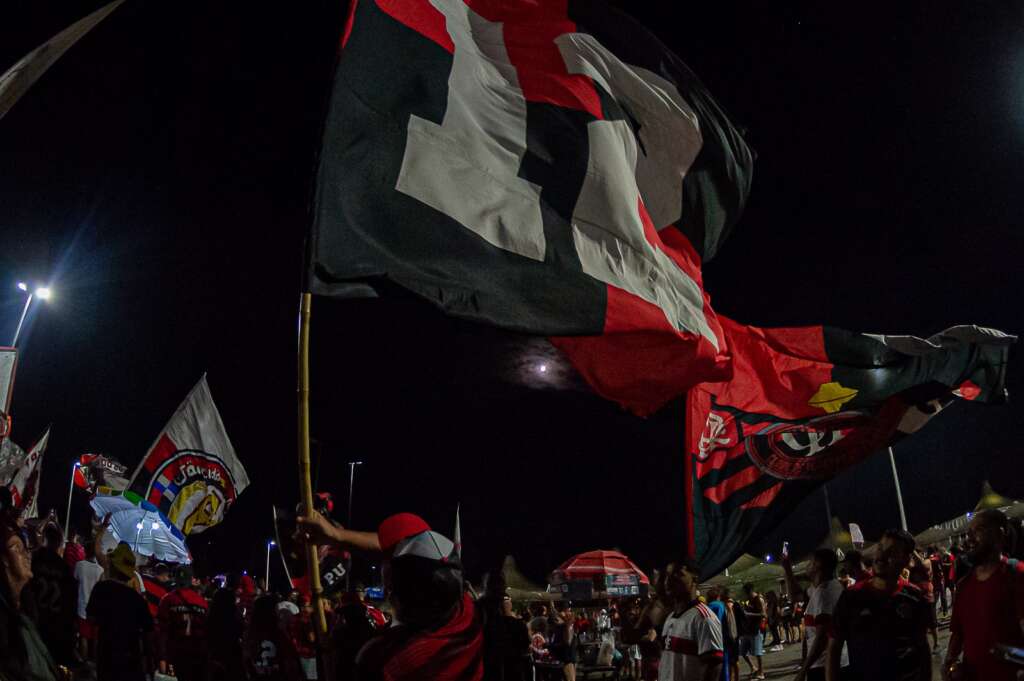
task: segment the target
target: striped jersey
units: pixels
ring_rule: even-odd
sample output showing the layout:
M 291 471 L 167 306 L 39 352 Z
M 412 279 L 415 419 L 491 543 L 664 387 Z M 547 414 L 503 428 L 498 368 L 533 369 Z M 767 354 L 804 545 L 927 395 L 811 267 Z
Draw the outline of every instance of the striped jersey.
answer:
M 708 606 L 698 601 L 693 601 L 684 611 L 672 613 L 665 621 L 662 631 L 663 648 L 659 668 L 659 681 L 703 681 L 705 664 L 722 661 L 723 656 L 723 648 L 721 622 Z

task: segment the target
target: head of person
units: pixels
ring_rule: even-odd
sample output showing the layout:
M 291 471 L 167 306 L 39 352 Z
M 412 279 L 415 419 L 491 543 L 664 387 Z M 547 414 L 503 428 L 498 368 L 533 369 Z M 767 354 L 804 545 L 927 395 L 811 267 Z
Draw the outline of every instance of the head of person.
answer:
M 880 540 L 875 562 L 875 571 L 877 576 L 887 580 L 897 580 L 909 566 L 916 546 L 914 538 L 907 531 L 893 528 L 885 531 Z
M 863 555 L 860 551 L 854 550 L 847 552 L 843 561 L 842 566 L 843 570 L 847 575 L 855 580 L 861 579 L 866 573 Z
M 154 579 L 162 584 L 170 583 L 172 575 L 170 566 L 165 563 L 159 563 L 153 567 L 152 574 Z
M 1011 542 L 1011 529 L 1008 517 L 1002 512 L 997 509 L 989 509 L 975 513 L 968 528 L 966 548 L 968 556 L 972 564 L 976 565 L 998 561 L 1003 553 L 1007 551 Z
M 293 590 L 289 592 L 287 600 L 297 606 L 300 606 L 302 601 L 302 597 L 301 593 L 297 590 Z
M 836 553 L 833 549 L 825 548 L 820 548 L 813 553 L 808 568 L 808 574 L 813 582 L 817 584 L 825 582 L 835 578 L 837 565 L 837 557 Z
M 572 608 L 570 603 L 567 601 L 562 603 L 559 612 L 559 614 L 562 620 L 568 623 L 573 623 L 576 619 L 576 615 Z
M 748 598 L 752 598 L 757 595 L 757 594 L 752 583 L 745 583 L 743 586 L 743 590 L 745 594 Z
M 51 524 L 46 524 L 42 530 L 41 543 L 41 547 L 58 554 L 64 542 L 62 532 L 55 526 Z
M 136 558 L 129 545 L 124 542 L 120 542 L 116 547 L 107 554 L 109 567 L 109 574 L 112 579 L 124 583 L 130 582 L 135 573 L 136 567 Z
M 720 589 L 719 596 L 720 600 L 724 602 L 731 600 L 731 593 L 729 587 L 721 587 Z
M 173 577 L 174 586 L 177 588 L 191 588 L 194 584 L 194 574 L 191 566 L 185 565 L 180 565 L 175 571 Z
M 450 619 L 462 603 L 464 586 L 462 568 L 454 543 L 439 533 L 432 531 L 423 519 L 409 513 L 399 513 L 384 520 L 378 528 L 378 540 L 385 557 L 382 572 L 398 621 L 405 625 L 418 628 L 432 628 Z
M 273 595 L 263 595 L 255 599 L 252 614 L 249 631 L 257 635 L 269 636 L 279 631 L 277 608 L 278 599 Z
M 514 616 L 514 611 L 512 599 L 509 595 L 505 594 L 503 597 L 501 605 L 501 610 L 503 615 L 508 616 Z
M 677 606 L 693 601 L 697 596 L 697 589 L 699 578 L 699 570 L 695 562 L 688 558 L 681 558 L 669 563 L 663 572 L 663 592 L 669 601 Z

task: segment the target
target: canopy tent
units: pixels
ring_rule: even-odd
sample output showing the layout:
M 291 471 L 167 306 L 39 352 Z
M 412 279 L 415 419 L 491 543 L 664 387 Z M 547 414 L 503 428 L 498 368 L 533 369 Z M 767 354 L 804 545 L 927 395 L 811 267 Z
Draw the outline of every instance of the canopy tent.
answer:
M 507 555 L 503 561 L 502 570 L 502 575 L 506 588 L 506 593 L 515 601 L 547 601 L 552 600 L 553 594 L 549 593 L 542 587 L 534 583 L 521 573 L 513 556 Z
M 581 579 L 591 579 L 595 576 L 608 575 L 636 575 L 640 583 L 649 585 L 650 581 L 644 572 L 622 553 L 617 551 L 601 550 L 596 550 L 579 554 L 567 560 L 554 571 L 552 575 L 554 582 L 560 578 L 566 581 Z
M 183 535 L 155 506 L 141 499 L 137 504 L 118 494 L 109 496 L 97 495 L 90 503 L 98 518 L 103 518 L 110 514 L 110 536 L 117 542 L 126 542 L 136 554 L 152 557 L 170 563 L 187 564 L 191 562 L 191 556 L 185 544 Z
M 620 552 L 612 550 L 596 550 L 579 554 L 568 559 L 552 572 L 548 592 L 559 593 L 565 598 L 576 600 L 585 600 L 596 597 L 634 596 L 645 594 L 650 584 L 648 576 L 626 556 Z

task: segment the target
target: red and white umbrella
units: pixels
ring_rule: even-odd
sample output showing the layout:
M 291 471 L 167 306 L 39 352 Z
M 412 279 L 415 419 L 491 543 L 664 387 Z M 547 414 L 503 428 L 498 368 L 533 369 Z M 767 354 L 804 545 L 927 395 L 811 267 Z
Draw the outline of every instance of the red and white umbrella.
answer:
M 596 577 L 607 576 L 635 575 L 640 583 L 650 585 L 650 580 L 642 570 L 625 555 L 616 551 L 595 550 L 579 554 L 567 560 L 553 572 L 553 581 L 558 582 L 562 581 L 591 580 Z

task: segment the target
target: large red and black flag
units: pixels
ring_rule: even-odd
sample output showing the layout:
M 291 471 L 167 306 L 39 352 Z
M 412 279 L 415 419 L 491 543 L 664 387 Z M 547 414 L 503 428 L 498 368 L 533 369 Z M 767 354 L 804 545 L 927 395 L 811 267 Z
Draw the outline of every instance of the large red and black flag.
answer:
M 309 247 L 310 291 L 334 296 L 375 295 L 396 287 L 423 297 L 453 315 L 552 338 L 599 394 L 646 414 L 699 382 L 728 376 L 728 345 L 702 285 L 701 263 L 712 257 L 738 218 L 749 192 L 753 153 L 693 73 L 646 29 L 600 2 L 513 0 L 352 0 L 333 86 L 319 160 L 314 224 Z
M 816 486 L 877 451 L 916 431 L 953 398 L 998 404 L 1006 399 L 1004 382 L 1009 346 L 1016 338 L 994 330 L 970 326 L 954 327 L 927 339 L 854 333 L 828 327 L 766 329 L 744 326 L 720 316 L 733 356 L 733 378 L 727 382 L 697 385 L 687 393 L 686 444 L 686 495 L 689 524 L 689 552 L 699 560 L 704 578 L 718 573 L 742 553 L 745 543 L 771 530 Z
M 689 69 L 648 31 L 598 0 L 360 0 L 352 2 L 330 100 L 318 167 L 314 221 L 308 251 L 309 290 L 320 295 L 359 296 L 404 289 L 432 302 L 446 313 L 551 338 L 598 393 L 638 413 L 650 413 L 677 395 L 688 394 L 687 485 L 690 548 L 708 574 L 728 564 L 756 532 L 769 529 L 818 483 L 923 422 L 932 408 L 957 392 L 964 398 L 992 401 L 1000 397 L 1008 336 L 962 326 L 929 340 L 872 336 L 821 327 L 771 330 L 740 326 L 714 313 L 703 287 L 701 264 L 714 256 L 741 213 L 750 189 L 753 154 L 723 111 Z

